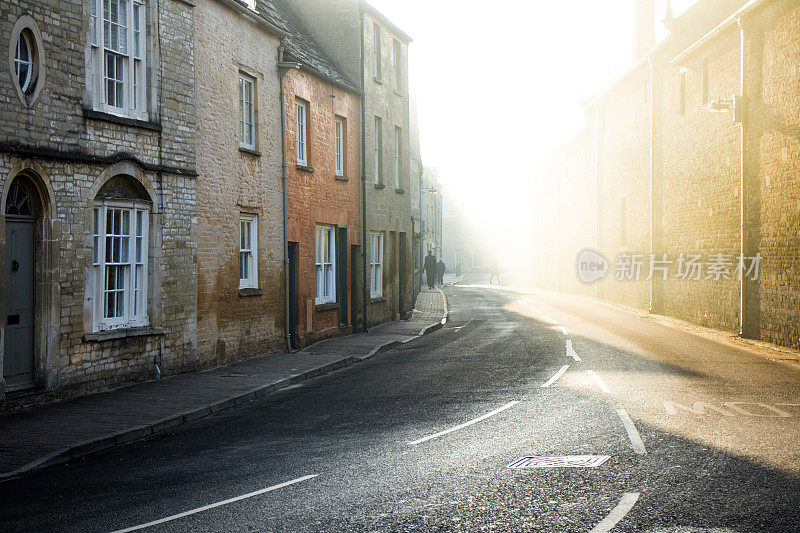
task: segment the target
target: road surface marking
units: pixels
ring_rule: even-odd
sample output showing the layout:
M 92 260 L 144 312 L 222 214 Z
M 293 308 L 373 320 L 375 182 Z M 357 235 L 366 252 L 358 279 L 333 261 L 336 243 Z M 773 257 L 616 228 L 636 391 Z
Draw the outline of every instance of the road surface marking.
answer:
M 641 437 L 629 415 L 624 409 L 618 409 L 617 412 L 626 430 L 635 453 L 642 455 L 646 455 L 646 449 Z
M 605 533 L 611 530 L 619 522 L 620 522 L 633 507 L 637 501 L 640 495 L 639 493 L 624 493 L 618 505 L 599 523 L 588 533 Z
M 568 335 L 567 331 L 564 326 L 558 326 L 563 335 L 567 336 Z
M 562 376 L 569 367 L 569 365 L 563 365 L 548 381 L 539 387 L 549 387 Z
M 767 404 L 759 402 L 748 402 L 734 401 L 732 402 L 723 402 L 723 405 L 731 410 L 744 415 L 759 417 L 782 417 L 780 418 L 792 417 L 792 414 Z M 748 405 L 753 406 L 757 406 L 761 412 L 754 412 L 743 407 Z M 764 413 L 768 410 L 771 414 Z
M 571 455 L 569 456 L 528 456 L 518 459 L 507 465 L 507 468 L 517 469 L 524 468 L 560 468 L 564 467 L 571 468 L 594 468 L 599 466 L 606 462 L 610 457 L 606 455 L 601 456 L 595 455 Z
M 239 496 L 211 504 L 188 511 L 150 522 L 124 529 L 115 531 L 112 533 L 124 533 L 144 529 L 156 525 L 164 523 L 222 506 L 259 495 L 286 487 L 319 476 L 318 475 L 308 475 L 275 485 Z
M 571 357 L 577 362 L 581 362 L 581 358 L 579 357 L 577 353 L 574 349 L 572 345 L 572 341 L 568 339 L 566 341 L 566 356 Z
M 610 393 L 610 389 L 608 387 L 598 375 L 594 371 L 590 370 L 585 370 L 594 380 L 598 386 L 602 391 L 606 393 Z
M 494 410 L 479 417 L 462 424 L 426 437 L 406 443 L 409 445 L 416 445 L 427 441 L 453 432 L 464 428 L 486 419 L 514 406 L 520 402 L 518 401 L 512 401 Z
M 555 319 L 548 315 L 544 315 L 545 320 L 546 320 L 554 325 L 558 326 L 558 322 Z

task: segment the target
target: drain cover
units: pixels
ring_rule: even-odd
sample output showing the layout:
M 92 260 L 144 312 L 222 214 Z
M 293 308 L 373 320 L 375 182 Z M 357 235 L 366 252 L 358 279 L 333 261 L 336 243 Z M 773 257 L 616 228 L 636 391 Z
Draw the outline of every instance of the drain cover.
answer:
M 570 455 L 566 456 L 527 456 L 516 460 L 506 466 L 509 468 L 558 468 L 567 467 L 590 468 L 599 466 L 609 459 L 611 456 L 601 455 Z

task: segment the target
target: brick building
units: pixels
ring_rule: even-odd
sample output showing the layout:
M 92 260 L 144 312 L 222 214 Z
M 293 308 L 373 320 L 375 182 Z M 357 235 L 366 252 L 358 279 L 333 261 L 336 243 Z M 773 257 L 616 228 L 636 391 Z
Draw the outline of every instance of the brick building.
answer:
M 560 166 L 579 151 L 588 152 L 589 168 L 569 178 L 582 185 L 569 199 L 591 205 L 596 222 L 583 236 L 571 235 L 558 242 L 540 231 L 540 255 L 561 254 L 571 257 L 582 247 L 595 247 L 612 262 L 619 252 L 644 254 L 641 281 L 615 281 L 613 271 L 593 289 L 603 298 L 795 348 L 800 347 L 798 287 L 800 280 L 800 225 L 798 214 L 800 149 L 796 133 L 800 120 L 800 5 L 789 0 L 700 1 L 678 17 L 665 20 L 671 35 L 650 49 L 619 79 L 586 105 L 587 131 L 553 157 L 549 167 Z M 718 278 L 704 271 L 696 280 L 676 276 L 680 255 L 720 260 L 728 273 Z M 647 281 L 649 253 L 672 260 L 672 270 L 664 280 L 660 274 Z M 740 255 L 749 258 L 760 257 L 758 278 L 736 273 Z M 542 185 L 564 203 L 567 196 L 554 190 L 552 170 L 544 170 Z M 552 286 L 551 266 L 541 262 L 538 269 L 543 285 Z M 561 213 L 557 221 L 566 226 L 572 222 Z
M 254 354 L 285 349 L 283 213 L 280 82 L 278 68 L 278 50 L 285 31 L 272 21 L 268 3 L 260 2 L 251 5 L 225 0 L 198 0 L 196 4 L 194 42 L 196 60 L 197 138 L 198 167 L 197 204 L 198 229 L 197 352 L 199 365 L 219 364 Z
M 287 155 L 287 191 L 290 329 L 294 346 L 299 347 L 323 338 L 351 331 L 360 321 L 361 287 L 360 278 L 362 233 L 361 226 L 359 174 L 360 91 L 357 83 L 349 79 L 325 54 L 286 1 L 272 0 L 274 21 L 287 30 L 281 60 L 284 71 L 284 103 Z
M 2 326 L 0 398 L 11 399 L 21 390 L 42 389 L 66 396 L 152 377 L 156 361 L 167 374 L 191 367 L 195 359 L 196 225 L 194 51 L 191 45 L 195 19 L 190 2 L 86 1 L 64 3 L 53 0 L 11 0 L 0 3 L 0 48 L 10 54 L 7 68 L 0 69 L 0 169 L 4 215 L 0 224 L 0 262 L 5 273 L 0 288 L 4 316 Z

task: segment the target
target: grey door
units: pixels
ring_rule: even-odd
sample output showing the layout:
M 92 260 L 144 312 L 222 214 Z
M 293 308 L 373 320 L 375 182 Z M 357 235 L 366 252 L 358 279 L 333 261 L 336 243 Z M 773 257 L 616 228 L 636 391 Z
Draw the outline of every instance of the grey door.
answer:
M 7 389 L 16 389 L 32 386 L 34 365 L 33 358 L 34 306 L 34 221 L 7 220 L 6 218 L 6 259 L 5 264 L 6 314 L 3 373 Z

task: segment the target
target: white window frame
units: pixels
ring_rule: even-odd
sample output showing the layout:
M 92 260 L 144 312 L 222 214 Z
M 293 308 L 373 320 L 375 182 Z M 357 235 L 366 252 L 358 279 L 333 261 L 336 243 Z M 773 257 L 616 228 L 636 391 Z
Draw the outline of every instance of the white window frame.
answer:
M 335 176 L 344 176 L 344 136 L 345 128 L 343 119 L 336 117 L 334 123 L 334 152 Z
M 394 143 L 395 147 L 394 154 L 394 167 L 395 189 L 400 190 L 401 188 L 401 170 L 402 134 L 402 129 L 395 125 L 394 132 Z
M 306 104 L 296 99 L 295 104 L 296 140 L 296 161 L 298 165 L 307 166 L 308 161 L 307 154 L 307 123 Z
M 15 51 L 13 60 L 15 81 L 23 93 L 27 93 L 32 80 L 35 78 L 33 70 L 35 68 L 34 55 L 36 51 L 36 44 L 34 39 L 29 35 L 30 31 L 23 30 L 19 33 L 15 47 Z M 27 59 L 21 56 L 23 42 L 27 53 Z M 24 79 L 20 79 L 20 70 L 25 67 L 25 75 Z
M 87 0 L 89 4 L 90 26 L 87 45 L 91 52 L 91 67 L 88 77 L 88 86 L 92 88 L 94 109 L 100 111 L 120 116 L 142 120 L 148 120 L 146 95 L 147 91 L 146 75 L 147 71 L 147 7 L 143 0 L 109 0 L 109 12 L 104 11 L 104 0 Z M 124 15 L 113 19 L 111 6 L 117 5 L 117 14 L 122 7 Z M 109 98 L 109 83 L 113 83 L 113 97 Z M 114 64 L 113 73 L 108 67 Z
M 239 100 L 240 122 L 240 132 L 239 147 L 251 150 L 256 150 L 256 78 L 241 72 L 239 74 Z
M 382 183 L 381 161 L 382 141 L 382 118 L 375 116 L 374 147 L 374 182 L 377 186 Z
M 148 325 L 147 304 L 148 288 L 149 224 L 150 202 L 97 199 L 94 203 L 91 215 L 94 279 L 94 298 L 93 331 L 121 328 L 140 327 Z M 110 289 L 106 285 L 110 277 L 111 269 L 123 273 L 123 282 Z M 120 214 L 120 232 L 108 227 L 108 215 L 114 216 L 114 211 Z M 108 316 L 108 298 L 122 297 L 122 306 L 115 306 L 115 312 Z M 124 226 L 126 212 L 129 218 L 127 231 Z
M 258 220 L 257 215 L 241 213 L 239 219 L 238 244 L 239 242 L 239 289 L 258 288 Z
M 373 22 L 374 26 L 373 37 L 374 42 L 373 53 L 373 75 L 376 80 L 380 80 L 382 76 L 381 52 L 381 28 L 379 24 Z
M 472 250 L 472 268 L 477 269 L 477 268 L 481 268 L 481 257 L 478 251 L 474 250 Z
M 336 234 L 334 226 L 322 225 L 316 226 L 316 237 L 315 241 L 316 247 L 315 274 L 315 304 L 321 304 L 332 303 L 336 302 Z
M 372 233 L 371 246 L 371 256 L 370 269 L 371 275 L 370 280 L 370 292 L 371 298 L 379 298 L 383 296 L 383 286 L 384 242 L 384 234 L 381 232 Z
M 393 86 L 395 91 L 401 92 L 402 86 L 402 47 L 399 40 L 395 39 L 393 41 Z

